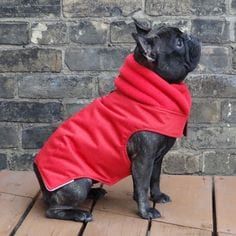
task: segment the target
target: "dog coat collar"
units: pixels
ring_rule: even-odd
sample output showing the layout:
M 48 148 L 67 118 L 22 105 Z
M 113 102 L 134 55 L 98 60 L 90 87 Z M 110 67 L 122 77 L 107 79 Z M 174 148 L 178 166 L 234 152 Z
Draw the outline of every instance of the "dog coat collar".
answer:
M 133 53 L 126 58 L 124 65 L 120 68 L 120 75 L 116 78 L 115 83 L 117 90 L 126 96 L 138 102 L 160 108 L 170 112 L 176 112 L 183 115 L 188 117 L 190 113 L 191 105 L 191 95 L 187 86 L 185 83 L 174 84 L 170 84 L 163 79 L 158 75 L 152 71 L 141 65 L 135 61 Z
M 159 76 L 136 62 L 132 54 L 127 57 L 123 66 L 121 67 L 119 76 L 115 80 L 115 90 L 106 96 L 99 98 L 64 122 L 52 135 L 47 141 L 36 157 L 35 161 L 45 186 L 50 192 L 62 186 L 79 178 L 89 178 L 110 185 L 131 174 L 131 164 L 126 151 L 127 143 L 129 139 L 135 132 L 144 131 L 149 131 L 172 137 L 181 137 L 185 126 L 188 119 L 191 105 L 191 97 L 188 88 L 184 83 L 178 84 L 169 84 Z

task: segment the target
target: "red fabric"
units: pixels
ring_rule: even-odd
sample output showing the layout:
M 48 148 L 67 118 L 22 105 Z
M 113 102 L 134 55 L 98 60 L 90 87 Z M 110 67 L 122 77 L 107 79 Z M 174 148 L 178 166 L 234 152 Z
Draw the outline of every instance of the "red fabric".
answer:
M 190 112 L 191 102 L 191 97 L 188 88 L 184 83 L 178 84 L 170 84 L 154 73 L 136 62 L 132 54 L 126 58 L 124 65 L 120 68 L 120 74 L 115 80 L 115 85 L 116 89 L 108 95 L 97 99 L 88 106 L 63 123 L 53 134 L 49 139 L 36 157 L 35 162 L 40 172 L 46 187 L 50 191 L 54 190 L 75 179 L 86 177 L 110 185 L 131 174 L 131 164 L 126 152 L 127 141 L 131 135 L 138 131 L 151 131 L 172 137 L 181 137 Z

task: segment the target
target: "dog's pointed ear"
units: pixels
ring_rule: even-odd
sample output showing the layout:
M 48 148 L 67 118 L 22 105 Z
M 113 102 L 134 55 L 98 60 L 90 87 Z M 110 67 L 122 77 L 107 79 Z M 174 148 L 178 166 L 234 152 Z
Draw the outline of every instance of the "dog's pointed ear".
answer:
M 138 34 L 143 35 L 144 35 L 148 34 L 151 30 L 151 22 L 149 21 L 139 21 L 133 17 L 132 18 L 135 24 L 136 29 Z
M 156 59 L 156 55 L 153 54 L 153 50 L 152 45 L 153 45 L 152 40 L 151 38 L 148 38 L 142 35 L 136 34 L 138 33 L 132 33 L 132 35 L 134 39 L 136 42 L 138 48 L 141 54 L 150 62 L 154 62 Z

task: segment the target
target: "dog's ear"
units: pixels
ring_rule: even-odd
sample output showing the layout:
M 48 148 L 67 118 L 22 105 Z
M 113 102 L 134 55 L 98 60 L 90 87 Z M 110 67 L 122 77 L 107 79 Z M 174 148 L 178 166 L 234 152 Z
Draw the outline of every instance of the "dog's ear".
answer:
M 149 21 L 139 21 L 133 17 L 132 18 L 135 24 L 136 29 L 138 34 L 143 35 L 144 35 L 148 34 L 151 30 L 152 29 L 151 26 L 151 22 Z
M 136 42 L 138 48 L 140 52 L 149 62 L 153 62 L 156 61 L 157 57 L 158 51 L 155 44 L 156 38 L 149 37 L 149 38 L 142 35 L 140 35 L 136 33 L 132 33 L 132 35 L 134 39 Z

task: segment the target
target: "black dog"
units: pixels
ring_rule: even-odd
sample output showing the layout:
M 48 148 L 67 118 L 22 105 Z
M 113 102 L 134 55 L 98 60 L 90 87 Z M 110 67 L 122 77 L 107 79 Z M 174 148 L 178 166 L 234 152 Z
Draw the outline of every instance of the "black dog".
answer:
M 135 61 L 159 75 L 170 84 L 177 84 L 183 81 L 188 73 L 196 68 L 199 61 L 201 48 L 199 40 L 192 36 L 182 33 L 179 29 L 172 27 L 162 27 L 156 30 L 150 28 L 135 20 L 137 32 L 132 34 L 137 44 L 134 53 L 134 57 Z M 164 203 L 170 201 L 170 197 L 160 191 L 160 180 L 161 166 L 164 155 L 168 152 L 175 142 L 176 138 L 166 136 L 158 133 L 145 131 L 138 131 L 128 140 L 127 151 L 128 155 L 131 161 L 131 165 L 134 191 L 134 200 L 137 202 L 139 215 L 144 219 L 160 217 L 160 213 L 156 209 L 149 206 L 148 193 L 150 188 L 151 201 Z M 96 181 L 88 178 L 82 178 L 74 180 L 74 182 L 67 184 L 54 191 L 47 191 L 38 168 L 35 164 L 34 168 L 42 189 L 43 197 L 48 206 L 46 213 L 47 217 L 68 220 L 82 221 L 87 222 L 92 220 L 91 213 L 78 209 L 78 205 L 87 198 L 96 198 L 105 194 L 104 190 L 99 188 L 93 189 L 92 186 Z

